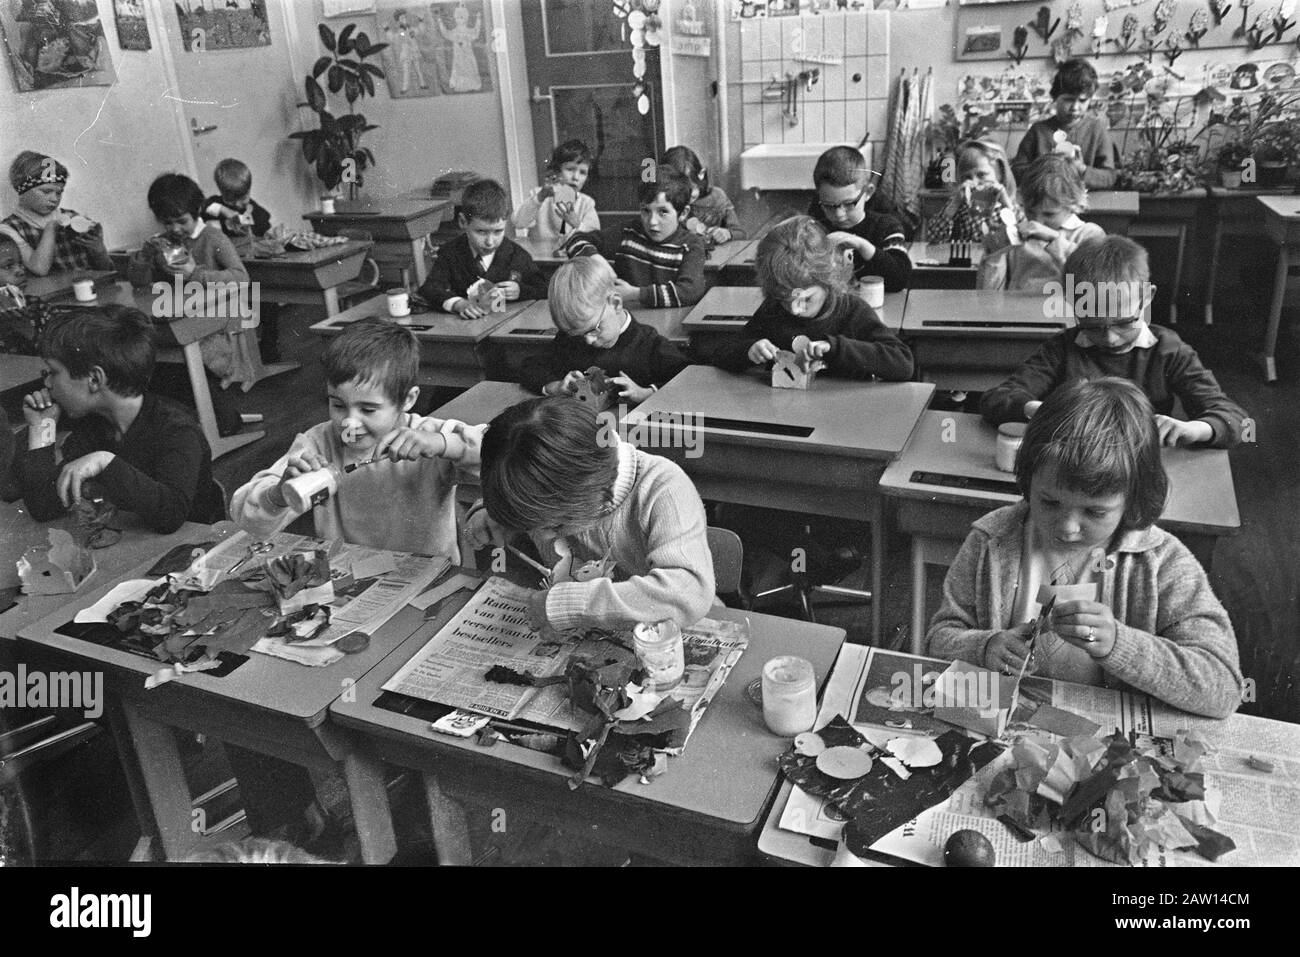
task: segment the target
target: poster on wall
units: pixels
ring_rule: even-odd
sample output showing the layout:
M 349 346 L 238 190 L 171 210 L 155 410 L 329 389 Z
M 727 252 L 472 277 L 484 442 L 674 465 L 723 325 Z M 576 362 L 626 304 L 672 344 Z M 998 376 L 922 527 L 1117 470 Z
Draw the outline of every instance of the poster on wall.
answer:
M 491 35 L 483 0 L 464 2 L 447 2 L 424 5 L 383 6 L 378 13 L 378 39 L 390 45 L 380 54 L 392 98 L 407 98 L 489 92 L 493 89 L 488 45 Z
M 0 24 L 19 92 L 90 86 L 112 86 L 116 77 L 95 0 L 0 0 Z
M 151 49 L 151 41 L 143 7 L 144 0 L 114 0 L 114 14 L 119 45 L 123 50 L 134 51 L 147 51 Z
M 189 52 L 267 46 L 271 44 L 266 2 L 262 0 L 220 0 L 206 4 L 200 0 L 174 0 L 185 50 Z

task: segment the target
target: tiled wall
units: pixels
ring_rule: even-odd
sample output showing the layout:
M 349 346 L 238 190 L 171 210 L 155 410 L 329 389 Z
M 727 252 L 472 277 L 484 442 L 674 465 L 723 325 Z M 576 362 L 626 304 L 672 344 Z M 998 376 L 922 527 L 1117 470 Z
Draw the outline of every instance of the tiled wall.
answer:
M 891 79 L 889 48 L 890 15 L 888 11 L 744 20 L 740 25 L 741 95 L 744 148 L 761 143 L 859 143 L 867 133 L 872 141 L 882 142 L 886 136 L 888 102 Z M 816 68 L 821 70 L 820 82 L 809 93 L 800 86 L 797 125 L 788 125 L 781 99 L 763 100 L 763 92 L 770 79 Z M 801 48 L 806 55 L 824 54 L 842 59 L 840 65 L 800 61 L 794 51 Z

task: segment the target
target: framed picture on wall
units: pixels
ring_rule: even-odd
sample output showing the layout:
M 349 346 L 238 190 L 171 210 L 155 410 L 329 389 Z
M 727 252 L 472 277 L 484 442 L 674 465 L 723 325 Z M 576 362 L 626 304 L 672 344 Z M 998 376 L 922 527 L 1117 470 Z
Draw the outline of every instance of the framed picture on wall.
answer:
M 112 86 L 116 77 L 95 0 L 76 0 L 57 4 L 32 0 L 0 0 L 0 24 L 19 92 L 90 86 Z
M 189 52 L 262 46 L 267 46 L 271 43 L 267 11 L 266 0 L 209 0 L 208 5 L 198 0 L 176 0 L 175 5 L 185 50 Z
M 493 90 L 491 66 L 488 47 L 492 32 L 483 0 L 463 2 L 443 2 L 420 6 L 407 4 L 382 6 L 377 14 L 378 40 L 389 44 L 381 55 L 391 97 L 406 98 L 489 92 Z
M 151 41 L 143 7 L 144 0 L 113 0 L 114 14 L 119 44 L 123 50 L 136 51 L 147 51 L 151 49 Z

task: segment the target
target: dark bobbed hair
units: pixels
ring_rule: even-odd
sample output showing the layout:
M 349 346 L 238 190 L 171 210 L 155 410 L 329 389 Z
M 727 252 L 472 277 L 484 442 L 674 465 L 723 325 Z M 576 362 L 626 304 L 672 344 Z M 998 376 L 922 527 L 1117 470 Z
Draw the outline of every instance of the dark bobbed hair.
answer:
M 1131 381 L 1110 376 L 1091 380 L 1078 380 L 1060 387 L 1047 398 L 1029 422 L 1015 465 L 1016 483 L 1022 495 L 1029 499 L 1034 474 L 1055 474 L 1059 482 L 1076 491 L 1095 496 L 1122 494 L 1125 498 L 1125 511 L 1119 527 L 1122 532 L 1153 526 L 1163 512 L 1168 494 L 1168 478 L 1163 465 L 1153 408 L 1145 394 Z
M 45 326 L 40 341 L 41 357 L 55 360 L 66 367 L 70 375 L 79 378 L 86 377 L 95 366 L 103 370 L 107 388 L 121 397 L 141 396 L 148 388 L 156 360 L 156 350 L 151 322 L 145 314 L 134 308 L 110 304 L 91 309 L 79 308 L 56 314 Z
M 548 167 L 550 171 L 558 173 L 566 162 L 579 162 L 593 165 L 594 159 L 591 149 L 580 139 L 570 139 L 556 146 L 553 151 Z
M 147 203 L 158 220 L 176 219 L 187 214 L 199 219 L 206 196 L 197 184 L 187 176 L 170 173 L 157 177 L 150 185 L 147 196 Z
M 668 149 L 663 155 L 660 165 L 667 166 L 688 179 L 694 187 L 698 188 L 701 196 L 707 195 L 711 188 L 708 172 L 698 155 L 690 147 L 680 145 Z
M 326 381 L 335 387 L 354 380 L 379 386 L 387 397 L 400 408 L 418 378 L 420 351 L 418 341 L 411 329 L 377 317 L 368 317 L 350 323 L 343 333 L 329 343 L 323 359 Z
M 1050 87 L 1049 94 L 1053 99 L 1063 95 L 1083 96 L 1090 97 L 1094 95 L 1098 87 L 1098 77 L 1092 65 L 1083 59 L 1071 59 L 1062 64 L 1058 69 Z
M 618 472 L 617 444 L 603 441 L 600 423 L 592 408 L 568 395 L 531 399 L 506 409 L 490 422 L 481 447 L 481 484 L 484 504 L 493 519 L 508 530 L 521 531 L 591 524 L 611 508 L 613 488 Z

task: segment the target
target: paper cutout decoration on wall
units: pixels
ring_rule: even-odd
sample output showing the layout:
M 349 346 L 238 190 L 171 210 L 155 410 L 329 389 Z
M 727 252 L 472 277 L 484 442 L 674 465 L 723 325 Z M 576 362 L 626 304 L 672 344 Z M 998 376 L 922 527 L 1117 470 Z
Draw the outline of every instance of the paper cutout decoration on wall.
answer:
M 222 0 L 209 6 L 190 0 L 177 0 L 175 5 L 184 47 L 187 52 L 200 53 L 210 50 L 269 46 L 271 41 L 265 0 Z
M 116 77 L 95 3 L 27 3 L 10 0 L 0 5 L 0 21 L 19 92 L 91 86 L 112 86 Z
M 378 16 L 380 39 L 390 45 L 380 53 L 392 98 L 409 98 L 468 93 L 490 92 L 493 88 L 488 46 L 492 34 L 483 0 L 435 3 L 424 6 L 396 3 L 383 3 Z
M 114 0 L 114 13 L 119 44 L 123 50 L 136 51 L 147 51 L 151 49 L 151 41 L 143 7 L 144 0 Z

